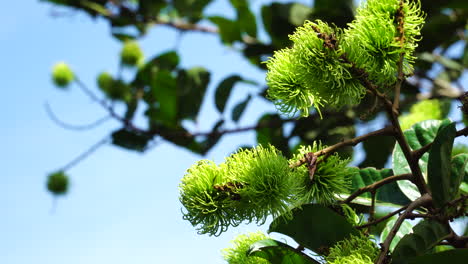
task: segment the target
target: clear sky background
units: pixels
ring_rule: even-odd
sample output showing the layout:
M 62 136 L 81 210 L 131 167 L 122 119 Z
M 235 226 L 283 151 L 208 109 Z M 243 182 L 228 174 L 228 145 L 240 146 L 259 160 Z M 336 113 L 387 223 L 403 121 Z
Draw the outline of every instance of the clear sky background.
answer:
M 57 90 L 51 82 L 50 71 L 53 64 L 62 60 L 70 64 L 77 75 L 92 89 L 96 89 L 95 78 L 100 71 L 107 70 L 115 73 L 119 59 L 120 43 L 111 37 L 108 24 L 102 20 L 93 20 L 84 14 L 60 8 L 35 0 L 22 1 L 7 1 L 0 10 L 0 68 L 2 99 L 0 106 L 0 135 L 3 140 L 0 151 L 1 176 L 0 191 L 0 264 L 19 264 L 28 263 L 43 264 L 108 263 L 117 264 L 140 263 L 223 263 L 220 252 L 235 235 L 250 230 L 266 230 L 267 226 L 246 225 L 231 229 L 220 237 L 199 236 L 189 222 L 182 219 L 181 205 L 178 199 L 178 185 L 187 168 L 202 157 L 163 142 L 144 154 L 127 151 L 111 145 L 105 146 L 68 172 L 71 177 L 71 188 L 69 194 L 54 203 L 53 197 L 46 191 L 45 184 L 47 174 L 60 168 L 120 125 L 113 120 L 91 131 L 68 131 L 54 124 L 46 114 L 44 105 L 47 101 L 59 118 L 73 124 L 87 124 L 107 114 L 73 85 L 68 91 Z M 197 33 L 184 34 L 178 46 L 183 67 L 204 66 L 212 72 L 210 87 L 211 91 L 225 77 L 233 73 L 240 73 L 246 78 L 264 82 L 264 73 L 252 66 L 237 52 L 220 45 L 218 37 Z M 155 27 L 140 42 L 148 57 L 172 49 L 177 45 L 176 31 L 163 27 Z M 250 132 L 226 137 L 204 157 L 219 162 L 240 145 L 255 144 L 255 134 Z M 220 116 L 213 106 L 213 97 L 209 96 L 202 107 L 202 117 L 197 125 L 199 131 L 207 131 Z M 260 99 L 250 104 L 240 124 L 252 125 L 265 110 L 275 110 Z M 234 16 L 234 12 L 225 1 L 217 1 L 208 7 L 207 13 Z M 245 96 L 246 91 L 257 93 L 253 87 L 237 85 L 233 100 L 229 100 L 229 108 Z M 261 4 L 269 1 L 254 1 L 254 9 L 258 10 Z
M 1 177 L 0 190 L 0 264 L 46 264 L 110 263 L 114 264 L 185 263 L 223 263 L 220 252 L 235 235 L 250 230 L 266 230 L 267 226 L 244 225 L 230 230 L 219 237 L 199 236 L 189 222 L 182 220 L 181 205 L 178 199 L 178 184 L 186 169 L 201 157 L 169 144 L 161 143 L 146 153 L 140 154 L 109 145 L 105 146 L 68 172 L 71 177 L 71 188 L 69 194 L 55 201 L 45 188 L 46 175 L 60 168 L 120 125 L 113 120 L 91 131 L 67 131 L 52 122 L 43 107 L 47 101 L 59 118 L 73 124 L 87 124 L 107 114 L 73 85 L 69 91 L 56 90 L 50 80 L 50 69 L 55 62 L 63 60 L 69 63 L 77 75 L 92 89 L 96 89 L 95 76 L 103 70 L 116 71 L 121 44 L 110 36 L 107 23 L 67 9 L 60 9 L 36 0 L 22 1 L 7 1 L 0 10 L 0 82 L 2 94 L 0 108 L 0 133 L 2 141 L 0 152 Z M 184 35 L 178 47 L 184 67 L 203 66 L 212 72 L 210 91 L 225 77 L 233 73 L 241 73 L 245 78 L 264 82 L 264 73 L 249 64 L 240 54 L 221 45 L 218 37 L 197 33 L 189 33 Z M 177 42 L 177 32 L 163 27 L 155 27 L 140 42 L 146 54 L 150 56 L 175 48 Z M 255 133 L 250 132 L 226 137 L 204 157 L 219 162 L 240 145 L 255 144 Z M 204 103 L 197 129 L 204 132 L 220 117 L 213 105 L 213 98 L 209 95 Z M 244 126 L 253 124 L 263 112 L 275 110 L 259 99 L 250 104 L 241 122 Z M 233 16 L 234 12 L 228 5 L 228 1 L 218 1 L 208 7 L 207 13 Z M 237 85 L 233 100 L 229 100 L 228 109 L 245 96 L 246 91 L 256 93 L 255 87 Z M 254 11 L 267 1 L 253 1 Z

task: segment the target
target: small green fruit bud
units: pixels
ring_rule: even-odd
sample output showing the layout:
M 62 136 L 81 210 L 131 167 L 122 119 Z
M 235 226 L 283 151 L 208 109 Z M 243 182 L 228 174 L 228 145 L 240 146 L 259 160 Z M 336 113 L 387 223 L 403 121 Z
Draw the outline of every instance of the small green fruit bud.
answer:
M 52 77 L 54 84 L 58 86 L 59 87 L 64 88 L 68 86 L 73 80 L 74 79 L 74 75 L 72 71 L 69 66 L 65 63 L 64 62 L 60 62 L 56 64 L 55 64 L 52 71 Z
M 126 41 L 122 49 L 120 54 L 121 56 L 121 61 L 124 65 L 131 66 L 136 66 L 143 58 L 143 53 L 139 46 L 137 42 L 133 41 Z
M 97 81 L 98 86 L 102 91 L 106 92 L 110 90 L 114 82 L 114 80 L 111 74 L 107 72 L 103 72 L 98 76 Z
M 62 195 L 66 193 L 68 189 L 69 185 L 69 181 L 68 177 L 63 171 L 59 171 L 51 174 L 48 177 L 47 184 L 47 188 L 52 194 L 57 195 Z

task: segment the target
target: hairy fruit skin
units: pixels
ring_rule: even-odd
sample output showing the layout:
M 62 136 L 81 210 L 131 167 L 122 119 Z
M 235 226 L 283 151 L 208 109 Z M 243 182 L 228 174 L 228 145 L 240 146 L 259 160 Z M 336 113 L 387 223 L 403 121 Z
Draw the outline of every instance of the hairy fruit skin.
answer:
M 300 190 L 298 181 L 293 177 L 286 158 L 276 149 L 272 146 L 264 147 L 258 146 L 252 149 L 242 149 L 226 158 L 224 162 L 217 166 L 213 161 L 204 160 L 191 167 L 183 178 L 180 187 L 180 201 L 185 206 L 184 219 L 188 220 L 203 234 L 218 235 L 226 230 L 230 226 L 236 226 L 244 221 L 249 222 L 264 223 L 269 215 L 275 217 L 282 216 L 287 217 L 291 216 L 291 205 L 297 200 L 295 196 Z
M 247 253 L 251 245 L 256 242 L 270 238 L 260 231 L 258 232 L 254 232 L 244 235 L 246 234 L 239 235 L 229 243 L 233 246 L 222 250 L 223 258 L 230 264 L 269 264 L 269 261 L 259 257 L 253 256 L 248 256 Z
M 374 242 L 373 242 L 366 236 L 362 234 L 358 235 L 352 235 L 348 238 L 339 242 L 332 247 L 329 254 L 325 258 L 326 262 L 330 264 L 350 264 L 354 263 L 359 264 L 372 264 L 377 257 L 380 251 Z
M 129 66 L 136 66 L 143 58 L 143 53 L 139 46 L 137 42 L 133 41 L 126 41 L 120 53 L 121 59 L 122 64 Z
M 421 10 L 419 2 L 409 1 L 403 1 L 401 6 L 399 0 L 368 0 L 357 11 L 356 19 L 344 30 L 329 25 L 319 20 L 313 22 L 307 21 L 289 37 L 293 43 L 292 47 L 276 51 L 272 57 L 266 63 L 268 70 L 266 80 L 269 87 L 267 93 L 269 99 L 273 101 L 280 111 L 286 114 L 293 115 L 300 111 L 301 116 L 309 116 L 309 108 L 313 107 L 320 113 L 322 107 L 326 107 L 338 109 L 346 105 L 355 105 L 359 103 L 366 93 L 366 89 L 362 84 L 361 78 L 366 78 L 382 90 L 395 83 L 397 79 L 399 62 L 402 55 L 402 72 L 407 75 L 412 74 L 414 59 L 413 53 L 419 40 L 420 31 L 424 22 L 424 16 Z
M 62 88 L 66 88 L 74 79 L 75 78 L 73 73 L 69 66 L 65 63 L 63 62 L 59 62 L 53 66 L 52 73 L 52 79 L 55 85 L 58 87 Z
M 47 188 L 52 194 L 57 195 L 65 195 L 68 190 L 69 184 L 69 180 L 67 175 L 62 171 L 58 171 L 49 175 L 47 181 Z
M 303 165 L 295 169 L 294 176 L 301 184 L 301 190 L 297 197 L 301 204 L 315 202 L 321 204 L 330 204 L 334 202 L 337 194 L 347 193 L 351 185 L 350 173 L 347 165 L 349 161 L 347 160 L 343 160 L 335 153 L 322 162 L 323 156 L 319 157 L 317 161 L 318 164 L 312 180 L 311 182 L 308 167 Z M 313 146 L 302 146 L 290 161 L 290 164 L 294 164 L 304 157 L 304 155 L 310 152 L 314 153 L 326 147 L 320 144 L 314 143 Z

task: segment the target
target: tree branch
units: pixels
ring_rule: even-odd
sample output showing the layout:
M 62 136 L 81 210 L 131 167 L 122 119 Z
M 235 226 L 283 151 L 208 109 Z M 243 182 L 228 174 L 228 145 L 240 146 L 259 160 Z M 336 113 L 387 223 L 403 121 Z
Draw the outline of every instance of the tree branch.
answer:
M 98 149 L 105 144 L 107 144 L 109 141 L 109 136 L 106 136 L 93 145 L 88 149 L 82 153 L 77 157 L 64 166 L 59 170 L 62 171 L 66 171 L 70 169 L 81 162 L 82 161 L 97 150 Z
M 431 142 L 424 146 L 419 149 L 412 151 L 412 154 L 415 159 L 418 160 L 428 151 L 429 151 L 433 143 L 434 142 Z M 456 132 L 456 137 L 463 136 L 468 136 L 468 127 L 466 127 Z
M 376 264 L 381 264 L 386 263 L 387 256 L 389 249 L 391 243 L 396 234 L 400 227 L 403 222 L 413 210 L 428 203 L 432 201 L 432 197 L 427 193 L 426 193 L 408 205 L 408 206 L 404 212 L 398 218 L 388 235 L 384 242 L 381 245 L 381 251 L 377 260 Z
M 367 186 L 363 187 L 359 189 L 349 196 L 346 200 L 342 201 L 342 203 L 346 203 L 346 204 L 351 202 L 357 197 L 362 194 L 366 192 L 371 192 L 376 190 L 382 186 L 387 184 L 393 182 L 401 180 L 410 180 L 412 176 L 411 172 L 406 174 L 394 175 L 383 179 Z
M 355 228 L 360 229 L 362 229 L 370 226 L 379 224 L 379 223 L 384 221 L 397 214 L 398 214 L 403 211 L 409 206 L 407 205 L 385 216 L 368 223 L 362 225 L 356 226 L 355 227 Z
M 399 110 L 399 103 L 401 87 L 403 80 L 404 82 L 403 64 L 404 56 L 404 52 L 399 53 L 399 59 L 397 65 L 397 81 L 395 87 L 395 92 L 393 104 L 393 112 L 398 114 Z M 399 7 L 396 14 L 395 19 L 397 22 L 397 31 L 399 35 L 398 38 L 400 42 L 400 46 L 403 50 L 405 38 L 404 29 L 404 14 L 403 10 L 404 4 L 402 0 L 400 0 Z
M 67 123 L 59 119 L 56 114 L 55 114 L 51 108 L 50 104 L 47 101 L 44 106 L 47 114 L 51 120 L 59 126 L 65 129 L 79 131 L 92 129 L 102 124 L 107 121 L 112 117 L 109 116 L 105 116 L 91 123 L 83 125 L 75 125 Z
M 381 129 L 356 137 L 355 138 L 343 141 L 331 146 L 325 148 L 321 150 L 314 153 L 315 157 L 316 156 L 328 155 L 334 152 L 340 148 L 346 146 L 354 146 L 361 142 L 366 140 L 369 138 L 376 136 L 389 136 L 393 135 L 393 131 L 394 131 L 392 126 L 388 126 Z M 290 165 L 291 169 L 302 165 L 306 163 L 306 158 L 304 157 L 295 163 Z

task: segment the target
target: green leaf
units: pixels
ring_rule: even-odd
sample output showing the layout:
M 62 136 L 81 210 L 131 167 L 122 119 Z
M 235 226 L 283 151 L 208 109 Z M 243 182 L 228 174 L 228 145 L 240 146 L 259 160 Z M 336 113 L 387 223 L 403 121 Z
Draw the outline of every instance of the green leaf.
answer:
M 460 154 L 455 156 L 454 156 L 451 161 L 451 179 L 450 183 L 449 190 L 451 194 L 451 200 L 457 196 L 460 189 L 462 189 L 462 184 L 465 177 L 468 177 L 468 154 Z
M 315 251 L 322 247 L 331 247 L 336 243 L 348 237 L 352 234 L 359 235 L 359 231 L 352 226 L 346 219 L 330 209 L 324 206 L 316 204 L 307 204 L 299 208 L 293 209 L 293 218 L 288 220 L 281 216 L 273 221 L 271 224 L 268 232 L 277 232 L 287 235 L 292 238 L 301 245 L 311 250 Z
M 180 59 L 176 51 L 169 51 L 162 53 L 157 56 L 149 62 L 157 66 L 158 68 L 167 70 L 172 71 L 177 67 L 180 61 Z
M 241 31 L 246 33 L 252 37 L 256 37 L 257 36 L 257 32 L 256 21 L 255 16 L 249 8 L 248 1 L 246 0 L 230 0 L 230 1 L 232 5 L 236 10 L 237 16 L 237 20 L 239 24 Z
M 131 150 L 139 151 L 140 152 L 144 151 L 146 147 L 148 142 L 151 138 L 150 136 L 137 133 L 123 128 L 112 133 L 112 143 L 115 145 Z
M 247 255 L 259 257 L 267 260 L 273 264 L 301 264 L 320 263 L 309 257 L 304 254 L 298 253 L 295 249 L 288 245 L 284 243 L 271 239 L 266 239 L 264 240 L 258 241 L 251 245 L 250 249 L 248 250 Z
M 249 94 L 247 97 L 247 98 L 240 102 L 233 108 L 232 113 L 232 120 L 236 122 L 238 122 L 241 116 L 242 115 L 251 99 L 251 95 Z
M 237 21 L 230 20 L 224 17 L 218 16 L 212 16 L 207 18 L 209 19 L 209 20 L 218 26 L 220 36 L 223 43 L 227 44 L 231 44 L 236 41 L 240 41 L 242 39 L 241 36 L 241 32 L 240 27 Z
M 433 247 L 447 236 L 450 232 L 448 228 L 444 225 L 434 220 L 421 220 L 413 229 L 414 232 L 412 234 L 408 234 L 403 237 L 397 245 L 392 255 L 393 263 L 408 263 L 408 259 L 412 257 L 423 255 L 425 252 Z
M 142 14 L 146 16 L 157 16 L 162 8 L 167 5 L 166 4 L 164 0 L 139 0 L 138 3 L 138 13 Z
M 401 239 L 406 235 L 412 232 L 413 227 L 409 221 L 405 220 L 400 227 L 393 239 L 389 247 L 390 251 L 393 251 L 396 246 Z M 385 227 L 382 231 L 380 235 L 380 241 L 384 242 L 396 222 L 398 217 L 394 216 L 396 217 L 393 217 L 387 222 Z
M 177 122 L 176 118 L 178 113 L 177 112 L 178 101 L 176 86 L 176 80 L 169 71 L 165 70 L 159 70 L 152 79 L 151 86 L 151 91 L 152 95 L 158 103 L 156 118 L 166 124 L 170 126 L 175 125 Z
M 119 40 L 123 42 L 127 41 L 134 40 L 138 37 L 137 36 L 123 33 L 119 33 L 115 32 L 115 34 L 113 31 L 112 36 Z
M 390 169 L 386 169 L 378 170 L 374 168 L 368 168 L 362 169 L 354 168 L 349 171 L 352 173 L 352 184 L 351 193 L 361 188 L 388 177 L 393 176 L 393 171 Z M 391 203 L 399 205 L 405 205 L 410 202 L 400 190 L 396 182 L 392 182 L 385 185 L 379 188 L 376 193 L 376 197 L 377 203 L 382 202 Z M 368 193 L 364 193 L 359 197 L 365 197 L 370 199 L 372 194 Z
M 212 0 L 173 0 L 172 2 L 179 15 L 184 17 L 188 17 L 191 22 L 196 22 L 200 19 L 202 18 L 202 14 L 204 9 L 211 1 Z
M 174 51 L 169 51 L 164 53 L 163 53 L 156 56 L 150 60 L 142 67 L 138 71 L 135 78 L 132 83 L 134 85 L 138 87 L 143 87 L 151 85 L 152 82 L 158 71 L 162 70 L 171 71 L 175 70 L 179 62 L 179 58 L 178 54 Z
M 466 263 L 466 262 L 468 258 L 468 249 L 454 249 L 432 254 L 428 254 L 416 257 L 409 260 L 409 264 L 430 264 L 451 263 Z
M 302 25 L 312 12 L 311 8 L 302 4 L 296 3 L 273 3 L 269 5 L 261 7 L 261 14 L 264 26 L 272 41 L 272 42 L 276 47 L 281 48 L 288 46 L 290 42 L 288 35 L 293 33 L 296 27 Z
M 178 71 L 177 80 L 177 96 L 179 101 L 177 117 L 179 120 L 184 119 L 194 119 L 197 117 L 210 80 L 210 73 L 205 68 L 199 67 L 194 67 L 187 70 L 182 70 Z
M 222 81 L 221 82 L 216 89 L 215 96 L 215 105 L 217 109 L 220 113 L 223 113 L 225 107 L 228 99 L 229 99 L 231 92 L 233 88 L 236 83 L 242 80 L 242 78 L 238 75 L 232 75 L 228 77 L 227 77 Z
M 432 142 L 436 136 L 438 129 L 443 124 L 451 123 L 447 120 L 443 121 L 437 120 L 427 120 L 415 124 L 409 129 L 403 132 L 406 139 L 411 149 L 414 150 L 418 149 Z M 396 144 L 392 156 L 392 163 L 394 174 L 396 175 L 400 174 L 411 173 L 411 170 L 401 149 L 398 143 Z M 402 181 L 398 181 L 398 185 L 402 192 L 411 200 L 415 200 L 421 196 L 416 186 L 407 180 Z M 419 160 L 419 165 L 423 174 L 424 178 L 427 178 L 427 165 L 429 154 L 425 153 Z
M 446 124 L 441 125 L 434 140 L 429 153 L 427 173 L 427 181 L 432 194 L 434 204 L 440 208 L 447 202 L 451 200 L 457 193 L 461 179 L 457 178 L 460 174 L 452 176 L 451 173 L 452 168 L 451 165 L 451 155 L 453 144 L 456 134 L 456 130 L 455 123 Z

